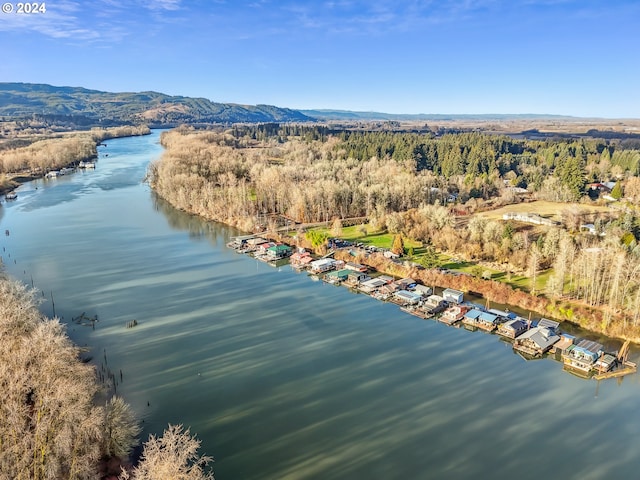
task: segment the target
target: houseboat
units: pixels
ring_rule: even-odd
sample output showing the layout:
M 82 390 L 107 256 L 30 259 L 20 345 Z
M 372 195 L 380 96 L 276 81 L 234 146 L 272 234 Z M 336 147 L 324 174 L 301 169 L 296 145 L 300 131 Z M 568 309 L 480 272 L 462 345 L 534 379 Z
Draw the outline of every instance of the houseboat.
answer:
M 345 269 L 347 269 L 358 272 L 365 273 L 368 271 L 368 267 L 354 262 L 346 262 L 345 265 Z
M 476 320 L 476 327 L 485 331 L 491 332 L 498 328 L 499 323 L 503 323 L 504 317 L 501 317 L 490 312 L 480 312 Z
M 347 278 L 344 283 L 349 286 L 354 288 L 367 281 L 371 280 L 371 277 L 365 273 L 357 271 L 350 270 Z M 345 267 L 346 269 L 346 264 Z
M 322 259 L 316 260 L 309 263 L 309 268 L 311 272 L 315 274 L 324 273 L 335 269 L 336 263 L 334 259 L 330 258 L 324 258 Z
M 463 302 L 463 292 L 448 288 L 443 291 L 442 296 L 445 301 L 449 303 L 455 303 L 459 304 Z
M 298 269 L 302 269 L 308 267 L 313 260 L 312 255 L 308 252 L 303 250 L 293 253 L 290 258 L 290 263 L 293 268 Z
M 380 278 L 373 278 L 363 282 L 359 285 L 358 289 L 364 293 L 371 294 L 376 291 L 380 288 L 387 284 L 385 280 Z
M 559 335 L 549 328 L 542 326 L 537 326 L 530 329 L 515 339 L 514 342 L 513 349 L 530 357 L 539 357 L 551 349 L 554 344 L 560 340 Z
M 416 305 L 422 300 L 422 296 L 413 292 L 406 290 L 399 290 L 394 293 L 391 302 L 404 306 L 411 305 Z
M 512 339 L 516 338 L 527 331 L 529 327 L 528 321 L 520 317 L 509 320 L 506 322 L 498 325 L 497 330 L 498 335 L 507 338 Z
M 452 325 L 458 322 L 462 319 L 469 309 L 468 307 L 460 305 L 453 305 L 445 310 L 441 316 L 439 317 L 439 321 L 449 325 Z
M 272 261 L 283 259 L 288 257 L 291 255 L 292 249 L 287 245 L 282 244 L 278 244 L 268 248 L 266 254 L 268 259 Z
M 345 268 L 344 269 L 336 270 L 328 272 L 323 278 L 326 283 L 335 284 L 339 284 L 347 280 L 349 274 L 352 271 Z
M 482 312 L 480 309 L 472 308 L 463 315 L 462 323 L 466 326 L 476 328 L 478 322 L 478 318 Z
M 413 290 L 415 292 L 419 294 L 424 298 L 426 298 L 434 293 L 431 287 L 425 286 L 420 284 L 416 284 Z
M 563 364 L 566 369 L 576 371 L 584 374 L 588 374 L 595 369 L 596 363 L 604 353 L 603 345 L 597 342 L 583 339 L 576 344 L 571 345 L 563 352 L 562 357 Z
M 432 317 L 444 311 L 447 306 L 447 302 L 443 298 L 442 296 L 436 295 L 430 295 L 422 305 L 421 308 L 425 313 L 427 317 Z

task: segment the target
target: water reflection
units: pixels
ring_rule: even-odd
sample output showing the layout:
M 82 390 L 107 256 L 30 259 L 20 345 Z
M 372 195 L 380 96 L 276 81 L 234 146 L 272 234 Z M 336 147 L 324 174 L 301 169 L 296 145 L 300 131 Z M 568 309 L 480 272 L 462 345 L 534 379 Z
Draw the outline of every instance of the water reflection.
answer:
M 310 279 L 287 268 L 275 269 L 223 247 L 233 230 L 177 211 L 132 178 L 129 186 L 108 189 L 109 175 L 103 177 L 104 188 L 88 188 L 97 178 L 79 177 L 82 194 L 67 202 L 54 189 L 29 193 L 38 209 L 7 208 L 1 225 L 13 233 L 2 243 L 18 261 L 10 272 L 19 278 L 33 276 L 39 289 L 55 293 L 57 311 L 67 319 L 86 311 L 87 316 L 100 315 L 95 330 L 70 323 L 69 332 L 80 345 L 90 344 L 95 360 L 106 350 L 111 370 L 125 373 L 119 390 L 144 420 L 145 434 L 161 432 L 168 422 L 189 425 L 202 441 L 202 449 L 215 457 L 216 478 L 253 479 L 526 478 L 634 478 L 639 467 L 640 415 L 637 406 L 638 376 L 598 384 L 571 376 L 550 359 L 526 363 L 494 335 L 451 328 L 402 313 L 394 306 Z M 137 173 L 145 170 L 141 151 L 150 147 L 149 138 L 109 144 L 111 168 L 129 164 Z M 126 326 L 133 318 L 139 323 L 134 329 Z
M 196 216 L 178 210 L 165 200 L 152 191 L 150 191 L 150 195 L 154 210 L 163 214 L 171 228 L 175 230 L 183 230 L 189 232 L 190 237 L 196 240 L 204 238 L 208 239 L 212 245 L 221 245 L 225 243 L 229 236 L 237 234 L 231 227 L 224 226 L 215 222 L 207 222 Z

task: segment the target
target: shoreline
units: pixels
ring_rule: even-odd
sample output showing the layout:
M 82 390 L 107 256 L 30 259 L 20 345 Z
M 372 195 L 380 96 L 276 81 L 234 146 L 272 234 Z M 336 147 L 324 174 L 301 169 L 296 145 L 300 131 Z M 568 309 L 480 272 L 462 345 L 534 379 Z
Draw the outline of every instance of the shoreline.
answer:
M 5 176 L 5 182 L 0 183 L 0 197 L 15 190 L 24 184 L 34 180 L 45 178 L 47 173 L 44 168 L 42 172 L 20 172 L 0 174 Z M 94 140 L 96 149 L 95 155 L 81 158 L 76 158 L 70 162 L 58 168 L 76 168 L 80 162 L 93 161 L 98 161 L 97 147 L 102 145 L 105 140 L 148 135 L 152 134 L 149 128 L 147 132 L 137 133 L 128 132 L 124 135 L 118 135 L 118 132 L 111 132 L 106 130 L 99 133 L 104 133 L 108 135 Z M 86 133 L 90 134 L 93 132 L 79 130 L 74 133 L 81 134 Z M 27 148 L 30 146 L 20 147 Z M 114 135 L 109 134 L 114 133 Z
M 529 310 L 539 315 L 553 318 L 580 328 L 591 333 L 624 342 L 628 340 L 640 346 L 640 328 L 636 327 L 636 331 L 631 333 L 623 333 L 609 329 L 610 321 L 606 325 L 602 316 L 604 312 L 585 305 L 578 304 L 565 299 L 552 299 L 545 297 L 532 295 L 527 292 L 515 289 L 507 284 L 493 280 L 486 280 L 466 275 L 449 275 L 433 269 L 418 270 L 417 268 L 396 264 L 385 258 L 372 263 L 371 258 L 355 257 L 351 259 L 375 269 L 380 273 L 402 277 L 409 276 L 420 280 L 426 285 L 435 285 L 441 288 L 452 288 L 464 291 L 466 293 L 472 292 L 492 302 Z M 169 203 L 173 208 L 209 221 L 218 222 L 237 229 L 248 235 L 253 235 L 240 227 L 242 220 L 231 221 L 214 218 L 177 207 L 171 200 L 163 196 L 150 184 L 152 191 L 161 198 Z M 297 244 L 292 239 L 273 232 L 268 234 L 264 232 L 269 238 L 293 247 L 301 247 L 313 251 L 310 245 L 303 240 Z M 563 311 L 576 312 L 574 318 L 568 318 L 559 315 Z M 605 328 L 594 328 L 594 324 L 603 326 Z M 495 298 L 499 294 L 504 298 Z

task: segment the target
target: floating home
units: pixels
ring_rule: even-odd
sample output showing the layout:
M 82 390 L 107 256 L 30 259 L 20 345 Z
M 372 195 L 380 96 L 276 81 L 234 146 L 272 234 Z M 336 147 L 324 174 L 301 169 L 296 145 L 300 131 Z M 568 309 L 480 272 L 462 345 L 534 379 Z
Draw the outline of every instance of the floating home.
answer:
M 355 287 L 359 286 L 359 285 L 372 279 L 365 273 L 353 270 L 349 270 L 349 273 L 345 283 L 350 286 Z
M 517 351 L 533 357 L 537 357 L 541 356 L 552 348 L 553 345 L 561 339 L 553 330 L 543 326 L 537 326 L 530 329 L 515 339 L 513 348 Z
M 447 303 L 442 296 L 436 295 L 430 295 L 427 299 L 422 306 L 422 310 L 428 315 L 433 316 L 444 311 L 447 306 Z
M 306 268 L 312 261 L 313 263 L 313 258 L 309 252 L 303 251 L 299 251 L 292 254 L 290 258 L 290 264 L 295 268 L 299 269 Z
M 474 308 L 475 309 L 471 309 L 465 313 L 462 320 L 463 324 L 468 326 L 475 327 L 477 326 L 478 320 L 479 317 L 481 313 L 484 313 L 482 311 Z
M 334 269 L 336 264 L 336 260 L 329 258 L 324 258 L 322 259 L 316 260 L 309 263 L 310 271 L 313 273 L 322 273 L 330 271 Z
M 520 317 L 513 319 L 499 325 L 498 324 L 497 331 L 498 335 L 511 339 L 515 339 L 516 338 L 527 331 L 529 327 L 528 321 Z
M 455 303 L 459 304 L 463 302 L 463 292 L 456 290 L 447 288 L 443 292 L 442 296 L 445 301 L 451 303 Z
M 422 295 L 406 290 L 399 290 L 393 294 L 393 302 L 402 305 L 417 305 L 422 299 Z
M 369 280 L 365 281 L 360 284 L 359 288 L 362 292 L 370 294 L 387 284 L 386 280 L 379 278 L 373 278 Z
M 287 245 L 282 244 L 278 244 L 268 248 L 266 253 L 269 260 L 277 260 L 286 258 L 290 256 L 292 251 L 291 247 Z
M 452 325 L 458 322 L 462 319 L 469 309 L 468 307 L 460 305 L 453 305 L 445 310 L 443 314 L 440 316 L 439 321 L 449 325 Z
M 497 328 L 499 324 L 504 323 L 505 318 L 497 315 L 490 312 L 480 312 L 476 320 L 475 326 L 481 329 L 486 331 L 491 332 Z
M 365 273 L 368 271 L 368 267 L 354 262 L 346 262 L 345 265 L 345 269 L 351 270 L 357 272 Z
M 434 293 L 431 287 L 425 286 L 420 284 L 416 284 L 413 291 L 419 294 L 424 298 L 426 298 Z
M 348 276 L 351 270 L 346 269 L 335 270 L 327 273 L 323 278 L 325 282 L 333 284 L 339 284 L 347 280 Z
M 397 289 L 402 290 L 406 290 L 410 288 L 414 288 L 416 286 L 416 282 L 414 279 L 410 278 L 402 278 L 404 279 L 400 279 L 393 282 L 397 287 Z
M 570 346 L 562 353 L 562 358 L 565 368 L 578 371 L 587 374 L 596 367 L 594 366 L 599 359 L 604 354 L 603 345 L 597 342 L 588 340 L 582 340 L 575 344 Z

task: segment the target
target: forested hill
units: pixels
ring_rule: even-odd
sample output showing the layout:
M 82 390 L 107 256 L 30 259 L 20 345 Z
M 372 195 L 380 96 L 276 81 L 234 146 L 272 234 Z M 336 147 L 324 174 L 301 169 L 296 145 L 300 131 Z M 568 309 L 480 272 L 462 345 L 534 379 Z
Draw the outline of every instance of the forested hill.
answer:
M 301 122 L 314 120 L 298 111 L 267 105 L 244 105 L 213 102 L 207 99 L 168 95 L 152 91 L 133 93 L 112 93 L 76 87 L 61 87 L 44 84 L 16 83 L 0 83 L 0 116 L 15 119 L 35 115 L 49 117 L 55 120 L 68 120 L 80 126 L 101 125 L 111 125 L 127 123 L 147 123 L 153 126 L 169 126 L 185 123 L 285 122 Z

